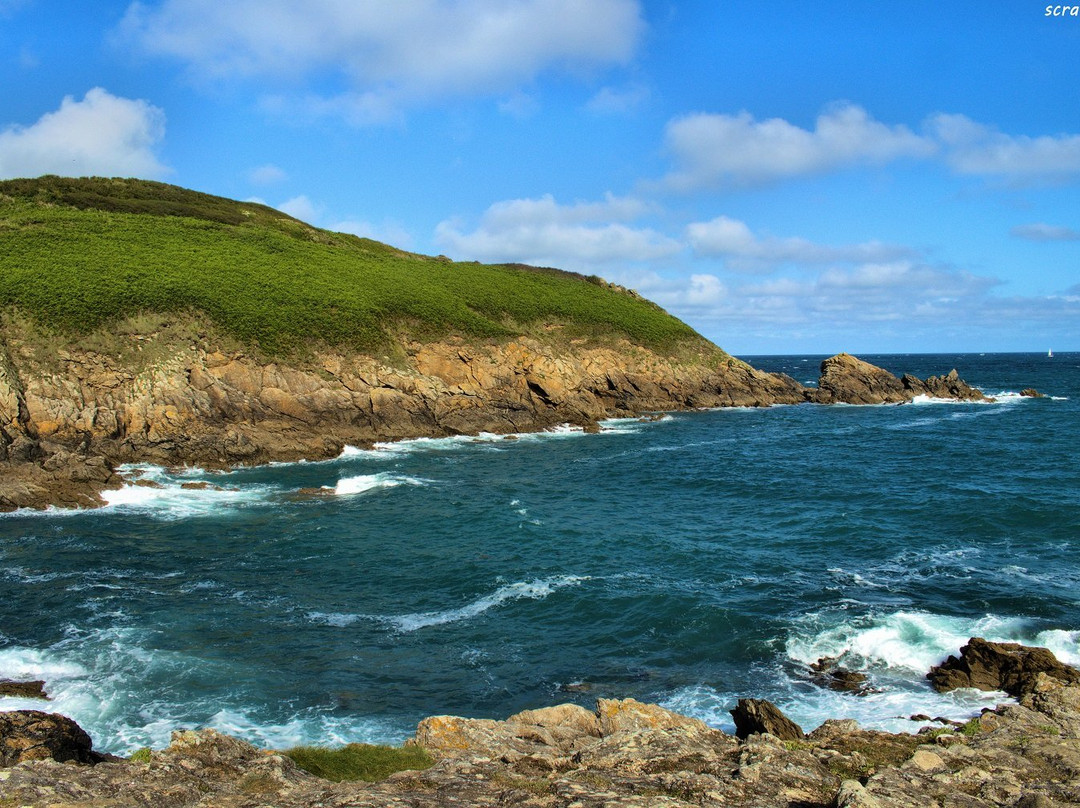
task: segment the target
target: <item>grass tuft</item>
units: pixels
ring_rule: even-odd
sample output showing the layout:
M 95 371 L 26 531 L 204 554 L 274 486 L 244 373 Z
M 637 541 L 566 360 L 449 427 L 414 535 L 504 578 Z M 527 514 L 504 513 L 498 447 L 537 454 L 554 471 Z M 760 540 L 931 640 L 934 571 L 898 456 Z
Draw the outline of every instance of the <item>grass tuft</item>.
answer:
M 305 746 L 287 750 L 284 754 L 291 758 L 299 767 L 319 777 L 336 782 L 361 780 L 371 782 L 381 780 L 396 772 L 408 770 L 421 770 L 430 767 L 435 762 L 421 747 L 411 746 L 395 747 L 354 743 L 338 749 L 312 746 Z

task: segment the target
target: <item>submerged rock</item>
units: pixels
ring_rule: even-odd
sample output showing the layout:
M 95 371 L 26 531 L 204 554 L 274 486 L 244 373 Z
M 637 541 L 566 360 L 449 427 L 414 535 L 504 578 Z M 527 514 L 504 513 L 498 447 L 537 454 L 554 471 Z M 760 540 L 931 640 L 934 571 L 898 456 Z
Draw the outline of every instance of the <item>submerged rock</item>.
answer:
M 986 691 L 1002 690 L 1017 698 L 1032 692 L 1040 674 L 1071 684 L 1080 684 L 1080 670 L 1060 662 L 1049 649 L 1023 646 L 1013 643 L 993 643 L 981 638 L 972 638 L 961 649 L 960 657 L 951 656 L 939 666 L 933 667 L 927 676 L 935 690 L 943 692 L 963 687 L 970 687 Z
M 1037 390 L 1033 388 L 1026 388 L 1020 391 L 1020 396 L 1024 397 L 1041 398 L 1046 396 Z
M 42 680 L 22 681 L 6 680 L 0 680 L 0 696 L 49 700 L 49 697 L 45 691 L 45 682 Z
M 867 675 L 856 671 L 852 671 L 839 665 L 836 658 L 824 657 L 809 666 L 812 673 L 811 680 L 820 686 L 841 692 L 847 692 L 862 696 L 874 691 L 869 687 Z

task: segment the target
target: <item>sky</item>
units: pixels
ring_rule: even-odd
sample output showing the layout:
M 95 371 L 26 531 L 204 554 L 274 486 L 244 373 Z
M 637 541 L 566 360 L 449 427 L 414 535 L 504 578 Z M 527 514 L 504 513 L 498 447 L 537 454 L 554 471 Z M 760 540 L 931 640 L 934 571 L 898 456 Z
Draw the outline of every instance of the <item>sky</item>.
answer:
M 0 0 L 0 179 L 55 174 L 141 177 L 273 206 L 312 224 L 458 260 L 529 263 L 594 274 L 639 291 L 734 354 L 1080 350 L 1080 10 L 1024 0 L 849 2 L 767 0 L 161 0 Z

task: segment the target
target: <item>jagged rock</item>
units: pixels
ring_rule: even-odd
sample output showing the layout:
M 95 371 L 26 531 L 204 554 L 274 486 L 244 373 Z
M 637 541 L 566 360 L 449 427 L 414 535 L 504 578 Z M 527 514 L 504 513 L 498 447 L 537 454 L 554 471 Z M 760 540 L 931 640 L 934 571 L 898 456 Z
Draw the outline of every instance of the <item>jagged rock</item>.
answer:
M 818 403 L 874 404 L 907 402 L 913 397 L 898 378 L 889 372 L 846 353 L 842 353 L 822 361 L 818 386 L 814 399 Z
M 763 699 L 744 698 L 739 700 L 737 706 L 731 711 L 736 727 L 736 737 L 743 739 L 754 733 L 768 733 L 782 740 L 800 740 L 805 737 L 801 727 L 789 719 L 772 703 Z
M 31 698 L 48 700 L 49 698 L 44 688 L 46 683 L 42 680 L 23 681 L 7 680 L 0 680 L 0 696 L 23 698 Z
M 1080 683 L 1080 670 L 1061 663 L 1048 649 L 1028 647 L 1013 643 L 993 643 L 981 638 L 971 638 L 968 644 L 962 647 L 960 657 L 951 656 L 939 666 L 934 666 L 927 675 L 935 689 L 942 692 L 962 687 L 971 687 L 983 690 L 1002 690 L 1017 698 L 1031 692 L 1040 673 L 1067 683 Z
M 80 763 L 95 764 L 102 758 L 92 751 L 92 742 L 88 734 L 71 719 L 61 715 L 32 710 L 0 712 L 0 767 L 9 767 L 23 761 L 52 759 L 58 762 L 73 761 Z
M 944 376 L 931 376 L 924 381 L 907 373 L 900 379 L 888 371 L 842 352 L 823 361 L 817 390 L 812 393 L 811 399 L 818 403 L 878 404 L 910 402 L 915 396 L 920 395 L 966 401 L 980 401 L 987 400 L 983 394 L 960 379 L 955 368 Z
M 1020 396 L 1024 397 L 1041 398 L 1046 396 L 1037 390 L 1033 388 L 1026 388 L 1020 391 Z

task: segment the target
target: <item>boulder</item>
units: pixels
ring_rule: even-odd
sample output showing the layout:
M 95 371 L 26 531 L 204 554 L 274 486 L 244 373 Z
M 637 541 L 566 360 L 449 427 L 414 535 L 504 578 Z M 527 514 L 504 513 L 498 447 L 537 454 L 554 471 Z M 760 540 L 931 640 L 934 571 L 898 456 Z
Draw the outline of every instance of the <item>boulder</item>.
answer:
M 1060 662 L 1049 649 L 1023 646 L 1015 643 L 994 643 L 981 638 L 971 638 L 968 644 L 962 647 L 960 657 L 951 656 L 940 665 L 933 667 L 927 675 L 933 687 L 940 693 L 965 686 L 987 691 L 1002 690 L 1017 698 L 1033 692 L 1039 674 L 1044 673 L 1067 684 L 1080 684 L 1080 670 Z
M 75 721 L 62 715 L 33 710 L 0 713 L 0 768 L 13 766 L 23 761 L 52 759 L 58 762 L 73 761 L 93 765 L 103 758 L 92 751 L 92 742 L 89 736 Z
M 759 733 L 770 734 L 782 740 L 800 740 L 806 737 L 800 726 L 789 719 L 773 703 L 763 699 L 740 699 L 736 707 L 730 711 L 734 719 L 736 727 L 736 736 L 741 739 L 745 739 L 752 734 Z
M 1024 397 L 1041 398 L 1046 396 L 1033 388 L 1026 388 L 1020 391 L 1020 396 Z

